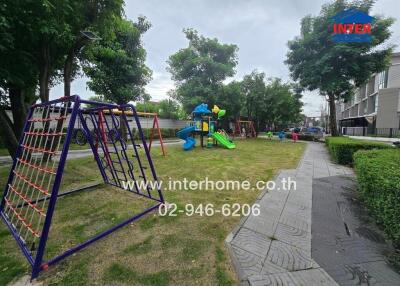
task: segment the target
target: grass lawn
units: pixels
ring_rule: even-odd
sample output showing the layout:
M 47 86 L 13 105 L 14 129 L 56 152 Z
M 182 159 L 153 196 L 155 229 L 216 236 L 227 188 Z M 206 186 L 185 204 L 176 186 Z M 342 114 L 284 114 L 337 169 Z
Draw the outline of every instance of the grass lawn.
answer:
M 9 156 L 9 152 L 8 151 L 6 148 L 0 148 L 0 156 Z
M 150 214 L 136 222 L 117 231 L 41 273 L 38 279 L 46 285 L 233 285 L 237 283 L 224 242 L 227 235 L 238 222 L 240 217 L 225 217 L 219 214 L 209 217 L 205 216 L 180 214 L 176 217 L 161 217 L 156 214 Z M 305 145 L 300 143 L 269 141 L 262 139 L 250 139 L 236 142 L 237 147 L 234 151 L 220 148 L 206 149 L 197 148 L 188 152 L 183 152 L 180 146 L 168 146 L 168 157 L 162 157 L 158 148 L 152 150 L 154 163 L 160 180 L 176 179 L 201 180 L 207 177 L 211 180 L 248 180 L 252 182 L 272 179 L 277 170 L 295 168 L 302 155 Z M 107 186 L 103 186 L 94 190 L 71 195 L 58 200 L 49 240 L 46 257 L 49 258 L 59 253 L 143 209 L 149 202 L 141 197 Z M 196 205 L 212 203 L 217 208 L 226 203 L 250 204 L 258 197 L 259 191 L 197 190 L 199 191 L 165 191 L 164 196 L 168 202 L 175 203 L 182 208 L 188 203 Z M 4 224 L 0 222 L 0 285 L 5 285 L 14 278 L 28 272 L 30 268 Z M 66 190 L 87 182 L 99 180 L 100 176 L 92 158 L 82 158 L 68 161 L 63 183 Z M 10 167 L 2 167 L 0 171 L 1 187 L 5 184 Z

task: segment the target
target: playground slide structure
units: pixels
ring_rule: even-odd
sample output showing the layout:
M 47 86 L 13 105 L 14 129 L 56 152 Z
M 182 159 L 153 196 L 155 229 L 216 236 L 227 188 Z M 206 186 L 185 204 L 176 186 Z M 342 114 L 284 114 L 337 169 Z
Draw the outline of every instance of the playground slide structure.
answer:
M 190 150 L 194 147 L 196 142 L 194 138 L 190 137 L 190 133 L 194 132 L 196 128 L 195 126 L 188 126 L 179 131 L 177 133 L 178 138 L 179 138 L 186 141 L 185 142 L 183 145 L 183 149 L 186 151 Z
M 229 141 L 224 135 L 217 132 L 216 132 L 212 134 L 212 137 L 220 144 L 226 148 L 231 149 L 235 149 L 235 144 Z
M 224 130 L 218 128 L 217 122 L 225 115 L 226 111 L 220 108 L 215 104 L 211 112 L 208 108 L 208 106 L 206 103 L 202 103 L 195 107 L 191 115 L 191 119 L 190 124 L 177 132 L 177 136 L 181 139 L 186 140 L 182 147 L 186 151 L 190 150 L 195 147 L 196 141 L 194 137 L 196 134 L 200 135 L 200 142 L 201 147 L 205 147 L 209 148 L 213 147 L 215 142 L 228 149 L 235 149 L 235 144 L 230 141 L 228 136 Z M 207 145 L 204 144 L 204 138 L 207 138 Z M 220 129 L 216 133 L 215 131 L 216 129 Z

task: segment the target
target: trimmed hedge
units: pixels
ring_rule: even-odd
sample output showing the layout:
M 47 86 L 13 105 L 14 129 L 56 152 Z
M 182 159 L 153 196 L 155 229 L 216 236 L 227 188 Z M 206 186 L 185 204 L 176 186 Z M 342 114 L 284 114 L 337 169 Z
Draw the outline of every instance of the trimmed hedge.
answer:
M 390 145 L 382 143 L 369 141 L 352 139 L 347 137 L 326 137 L 325 140 L 329 151 L 334 161 L 337 163 L 345 165 L 349 165 L 353 164 L 353 154 L 359 150 L 384 149 L 389 149 L 393 148 Z
M 357 151 L 354 155 L 354 164 L 358 182 L 360 195 L 365 204 L 369 209 L 380 225 L 382 225 L 384 230 L 393 241 L 396 247 L 400 249 L 400 150 L 396 149 L 390 150 Z

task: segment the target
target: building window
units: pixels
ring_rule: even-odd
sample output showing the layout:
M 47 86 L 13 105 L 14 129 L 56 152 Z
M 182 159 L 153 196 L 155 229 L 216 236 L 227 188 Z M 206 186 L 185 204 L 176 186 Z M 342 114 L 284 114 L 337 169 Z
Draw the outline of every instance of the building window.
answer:
M 368 83 L 368 91 L 367 89 L 368 95 L 369 95 L 373 94 L 375 91 L 375 76 L 371 77 L 371 78 Z
M 360 89 L 360 93 L 361 99 L 365 98 L 366 96 L 366 86 L 364 83 Z
M 371 108 L 370 107 L 371 111 L 370 113 L 373 113 L 377 111 L 378 103 L 377 97 L 375 94 L 371 99 L 371 106 L 370 104 Z
M 388 78 L 388 70 L 386 70 L 384 71 L 379 74 L 379 79 L 378 88 L 381 89 L 383 88 L 387 88 Z

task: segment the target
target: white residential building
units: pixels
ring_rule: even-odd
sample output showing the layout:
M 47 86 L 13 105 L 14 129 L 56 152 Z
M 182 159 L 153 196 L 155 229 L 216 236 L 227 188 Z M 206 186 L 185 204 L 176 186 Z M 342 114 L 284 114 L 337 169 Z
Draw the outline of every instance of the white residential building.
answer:
M 392 135 L 395 136 L 399 135 L 400 121 L 400 53 L 395 53 L 392 55 L 390 67 L 386 70 L 378 74 L 374 74 L 367 83 L 358 88 L 354 96 L 347 102 L 341 102 L 337 103 L 337 118 L 339 130 L 343 133 L 349 134 L 360 135 L 372 134 L 379 135 L 379 132 L 386 136 Z

